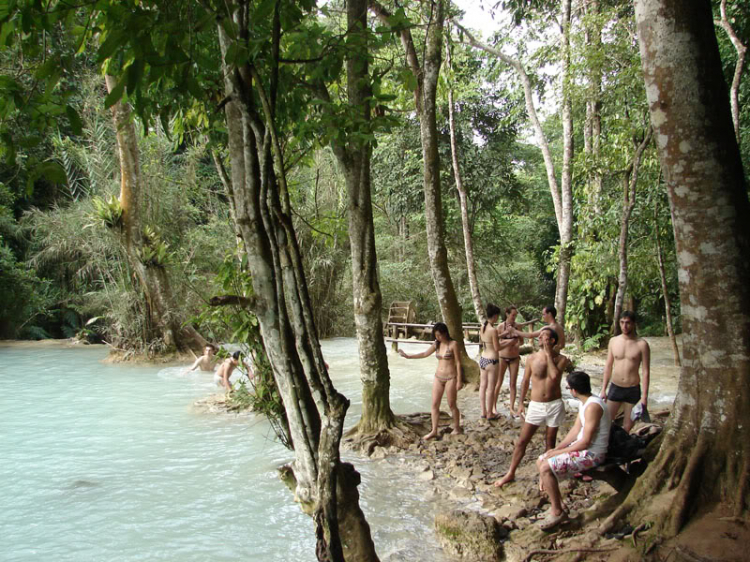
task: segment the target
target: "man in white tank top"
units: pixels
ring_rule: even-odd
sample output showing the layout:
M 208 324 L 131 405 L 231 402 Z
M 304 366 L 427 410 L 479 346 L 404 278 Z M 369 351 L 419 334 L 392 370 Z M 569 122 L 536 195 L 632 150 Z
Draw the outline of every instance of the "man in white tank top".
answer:
M 537 464 L 540 474 L 540 489 L 547 492 L 551 505 L 550 515 L 539 526 L 544 530 L 551 529 L 567 519 L 567 514 L 563 509 L 558 479 L 593 468 L 603 462 L 607 451 L 611 424 L 609 412 L 601 397 L 591 395 L 590 377 L 585 372 L 575 371 L 567 377 L 568 389 L 573 397 L 581 401 L 576 422 L 563 440 L 556 448 L 549 450 L 539 457 Z

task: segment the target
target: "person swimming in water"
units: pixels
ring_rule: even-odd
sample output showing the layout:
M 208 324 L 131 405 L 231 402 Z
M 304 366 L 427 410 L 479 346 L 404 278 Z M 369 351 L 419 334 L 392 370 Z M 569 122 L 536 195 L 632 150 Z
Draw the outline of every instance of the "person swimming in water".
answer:
M 447 396 L 448 405 L 452 413 L 453 423 L 452 436 L 462 433 L 460 422 L 460 413 L 456 403 L 458 390 L 462 389 L 462 371 L 457 343 L 451 337 L 446 324 L 439 322 L 433 326 L 432 334 L 435 340 L 426 351 L 418 354 L 410 355 L 399 349 L 399 354 L 406 359 L 426 358 L 434 352 L 438 360 L 438 364 L 433 383 L 431 409 L 431 432 L 424 436 L 425 441 L 437 437 L 440 406 L 444 392 Z
M 501 312 L 499 307 L 491 303 L 486 306 L 486 319 L 480 330 L 480 340 L 482 344 L 482 350 L 479 363 L 480 367 L 480 380 L 479 393 L 481 418 L 493 420 L 498 418 L 493 399 L 499 361 L 499 350 L 498 333 L 495 326 Z
M 210 372 L 214 371 L 216 359 L 215 355 L 217 347 L 212 344 L 207 344 L 204 349 L 204 354 L 196 359 L 192 366 L 184 371 L 183 374 L 186 374 L 199 368 L 201 371 Z
M 235 351 L 230 357 L 224 360 L 217 371 L 214 376 L 214 381 L 218 386 L 223 387 L 228 394 L 232 389 L 230 382 L 230 376 L 241 361 L 241 351 Z M 254 372 L 242 359 L 242 364 L 247 372 L 248 379 L 252 380 L 254 377 Z

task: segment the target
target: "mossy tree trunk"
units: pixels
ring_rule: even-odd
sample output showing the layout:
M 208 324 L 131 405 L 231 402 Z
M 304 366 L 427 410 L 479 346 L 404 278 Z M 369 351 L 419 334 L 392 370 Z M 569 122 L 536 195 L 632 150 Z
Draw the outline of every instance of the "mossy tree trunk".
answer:
M 671 203 L 678 261 L 683 329 L 683 363 L 674 410 L 658 455 L 611 521 L 627 512 L 648 504 L 655 493 L 669 491 L 674 494 L 667 513 L 657 521 L 656 530 L 667 536 L 676 534 L 697 511 L 721 503 L 739 515 L 750 508 L 750 324 L 746 318 L 750 305 L 750 225 L 750 207 L 712 20 L 710 0 L 635 0 L 639 42 L 652 124 Z
M 345 415 L 350 402 L 335 389 L 327 373 L 316 330 L 299 247 L 293 227 L 282 144 L 277 128 L 277 105 L 281 104 L 279 90 L 281 28 L 280 3 L 274 5 L 270 29 L 272 59 L 261 70 L 250 62 L 234 63 L 226 61 L 230 47 L 250 49 L 250 17 L 247 4 L 238 0 L 226 3 L 225 17 L 232 20 L 231 37 L 226 22 L 218 21 L 224 79 L 228 102 L 225 107 L 231 169 L 233 204 L 237 228 L 243 240 L 253 287 L 253 307 L 286 412 L 295 455 L 292 467 L 295 483 L 295 498 L 315 520 L 317 542 L 316 553 L 319 560 L 335 561 L 352 560 L 367 562 L 378 560 L 368 526 L 357 500 L 358 475 L 352 467 L 341 462 L 339 448 Z
M 355 134 L 351 134 L 345 143 L 333 141 L 334 152 L 344 171 L 348 197 L 348 229 L 351 252 L 354 316 L 359 352 L 360 376 L 362 383 L 362 414 L 356 430 L 361 433 L 373 433 L 390 428 L 396 423 L 389 402 L 390 377 L 382 323 L 382 297 L 378 276 L 371 194 L 371 166 L 372 144 L 365 137 L 372 134 L 371 106 L 372 90 L 370 82 L 368 58 L 367 0 L 348 0 L 347 5 L 347 88 L 349 108 L 356 125 Z
M 181 327 L 181 320 L 175 312 L 168 274 L 164 264 L 144 259 L 146 245 L 158 243 L 158 240 L 148 240 L 144 235 L 143 205 L 144 193 L 144 182 L 140 170 L 138 142 L 132 114 L 129 104 L 119 100 L 112 107 L 120 167 L 121 188 L 119 201 L 122 210 L 121 227 L 121 239 L 128 261 L 143 294 L 147 310 L 147 343 L 161 338 L 167 349 L 186 350 L 190 348 L 200 349 L 207 343 L 191 326 Z M 116 85 L 116 79 L 108 74 L 105 79 L 107 89 L 110 93 Z

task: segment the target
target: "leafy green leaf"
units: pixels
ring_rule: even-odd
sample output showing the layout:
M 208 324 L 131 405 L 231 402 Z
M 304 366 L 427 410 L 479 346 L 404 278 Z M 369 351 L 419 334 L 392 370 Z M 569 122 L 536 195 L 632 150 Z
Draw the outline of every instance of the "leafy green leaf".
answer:
M 79 135 L 82 133 L 83 125 L 82 121 L 76 109 L 72 106 L 68 105 L 65 109 L 67 117 L 68 117 L 72 131 L 75 135 Z
M 111 107 L 121 99 L 123 95 L 126 82 L 125 78 L 121 78 L 117 84 L 112 90 L 105 98 L 105 108 L 109 109 Z

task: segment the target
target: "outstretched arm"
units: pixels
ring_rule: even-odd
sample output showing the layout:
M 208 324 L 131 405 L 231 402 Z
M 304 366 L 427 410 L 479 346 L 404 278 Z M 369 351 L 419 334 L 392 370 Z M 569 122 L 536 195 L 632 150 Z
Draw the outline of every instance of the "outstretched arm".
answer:
M 429 356 L 436 351 L 436 345 L 433 343 L 427 350 L 427 351 L 417 354 L 410 355 L 405 353 L 403 350 L 399 349 L 398 352 L 401 356 L 407 359 L 411 359 L 424 358 Z
M 198 368 L 198 367 L 200 363 L 200 358 L 196 358 L 195 362 L 193 364 L 190 368 L 185 370 L 183 373 L 191 372 Z

